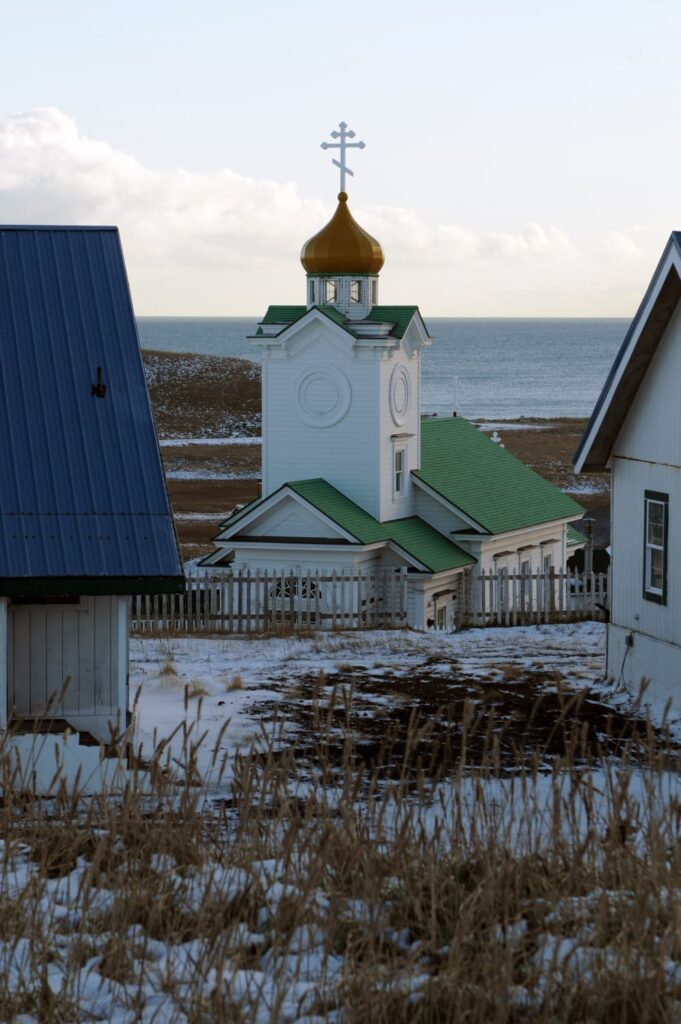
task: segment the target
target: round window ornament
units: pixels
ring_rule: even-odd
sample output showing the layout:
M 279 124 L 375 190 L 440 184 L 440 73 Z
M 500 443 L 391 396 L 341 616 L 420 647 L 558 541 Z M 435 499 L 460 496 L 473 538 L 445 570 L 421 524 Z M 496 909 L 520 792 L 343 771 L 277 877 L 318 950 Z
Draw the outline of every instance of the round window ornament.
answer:
M 294 381 L 291 398 L 295 409 L 299 417 L 306 425 L 319 428 L 327 428 L 333 426 L 342 420 L 349 410 L 352 396 L 350 382 L 343 372 L 334 366 L 326 365 L 305 369 Z
M 411 383 L 409 373 L 404 364 L 399 364 L 394 367 L 391 375 L 389 389 L 389 400 L 391 416 L 396 426 L 403 426 L 409 409 L 411 394 Z

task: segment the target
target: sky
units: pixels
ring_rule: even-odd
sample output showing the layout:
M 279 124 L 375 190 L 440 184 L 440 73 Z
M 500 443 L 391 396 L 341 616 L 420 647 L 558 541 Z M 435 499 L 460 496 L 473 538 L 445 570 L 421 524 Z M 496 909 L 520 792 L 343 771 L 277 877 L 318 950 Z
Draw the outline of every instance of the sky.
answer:
M 306 1 L 159 0 L 0 0 L 3 45 L 0 66 L 0 223 L 116 223 L 120 228 L 136 310 L 141 315 L 259 315 L 269 303 L 303 303 L 306 297 L 299 248 L 332 215 L 338 175 L 320 144 L 343 119 L 367 145 L 351 157 L 350 206 L 359 222 L 380 240 L 386 255 L 379 294 L 383 303 L 416 303 L 429 316 L 632 316 L 672 229 L 681 228 L 681 93 L 678 67 L 681 15 L 679 0 L 571 0 L 420 0 L 349 0 L 337 6 Z

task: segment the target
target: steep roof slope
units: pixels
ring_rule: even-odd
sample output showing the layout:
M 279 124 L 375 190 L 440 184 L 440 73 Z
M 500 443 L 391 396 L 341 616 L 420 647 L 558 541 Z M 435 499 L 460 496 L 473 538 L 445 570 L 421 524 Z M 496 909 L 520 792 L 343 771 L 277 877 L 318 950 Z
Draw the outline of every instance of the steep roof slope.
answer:
M 148 394 L 118 231 L 114 228 L 0 227 L 0 536 L 0 593 L 32 592 L 129 593 L 178 589 L 182 584 L 182 571 Z M 97 398 L 98 367 L 107 392 Z
M 424 420 L 421 425 L 421 467 L 413 474 L 463 512 L 487 533 L 498 534 L 568 517 L 579 518 L 583 513 L 583 508 L 465 419 L 455 417 Z

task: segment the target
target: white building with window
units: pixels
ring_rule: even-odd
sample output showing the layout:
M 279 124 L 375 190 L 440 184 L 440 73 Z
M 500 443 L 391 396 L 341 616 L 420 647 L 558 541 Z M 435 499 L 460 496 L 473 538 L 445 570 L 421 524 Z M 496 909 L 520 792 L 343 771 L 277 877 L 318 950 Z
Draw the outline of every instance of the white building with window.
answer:
M 577 471 L 611 469 L 612 572 L 607 655 L 607 670 L 615 679 L 637 691 L 644 677 L 658 696 L 679 697 L 681 682 L 681 377 L 681 233 L 672 233 L 647 291 L 616 358 L 574 459 Z
M 341 191 L 332 221 L 304 245 L 300 258 L 307 275 L 306 305 L 270 306 L 253 340 L 262 352 L 262 497 L 228 518 L 215 540 L 217 548 L 202 564 L 216 568 L 331 573 L 408 571 L 407 603 L 410 623 L 417 628 L 454 626 L 463 599 L 466 574 L 471 567 L 517 569 L 521 562 L 534 570 L 548 564 L 565 565 L 569 548 L 583 541 L 567 525 L 584 514 L 582 508 L 461 417 L 422 419 L 420 358 L 431 339 L 417 306 L 379 305 L 379 273 L 385 259 L 380 245 L 351 216 L 346 192 Z M 328 593 L 320 595 L 322 606 L 330 600 Z

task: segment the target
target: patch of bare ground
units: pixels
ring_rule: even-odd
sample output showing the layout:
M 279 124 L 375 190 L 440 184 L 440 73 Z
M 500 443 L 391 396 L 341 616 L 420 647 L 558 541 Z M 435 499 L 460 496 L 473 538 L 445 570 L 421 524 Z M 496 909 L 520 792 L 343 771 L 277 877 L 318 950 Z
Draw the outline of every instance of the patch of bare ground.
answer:
M 234 434 L 256 435 L 260 434 L 260 369 L 256 364 L 244 359 L 184 353 L 173 353 L 145 350 L 142 355 L 159 437 L 219 437 Z
M 233 476 L 238 479 L 256 479 L 260 477 L 261 463 L 261 445 L 232 445 L 226 444 L 208 446 L 196 445 L 160 447 L 165 471 L 169 479 L 173 479 L 174 474 L 182 474 L 183 477 L 193 475 L 205 478 L 225 476 Z
M 213 548 L 212 539 L 216 534 L 220 524 L 236 506 L 245 504 L 255 499 L 260 494 L 260 481 L 243 479 L 231 480 L 168 480 L 168 487 L 175 518 L 175 523 L 183 557 L 188 560 L 209 553 Z M 202 519 L 191 519 L 191 515 L 200 515 Z
M 385 780 L 409 777 L 413 780 L 446 778 L 463 765 L 472 770 L 492 768 L 498 776 L 516 775 L 520 770 L 553 771 L 565 764 L 582 767 L 611 756 L 636 763 L 649 753 L 651 744 L 658 750 L 666 749 L 677 758 L 681 749 L 645 721 L 607 706 L 597 691 L 570 689 L 557 672 L 523 667 L 509 674 L 507 664 L 492 668 L 486 677 L 467 677 L 458 671 L 456 663 L 442 663 L 436 657 L 403 675 L 382 671 L 379 675 L 362 666 L 340 665 L 332 676 L 310 674 L 297 678 L 295 688 L 275 683 L 272 689 L 285 689 L 285 701 L 265 701 L 254 705 L 251 712 L 269 722 L 282 717 L 298 726 L 298 740 L 293 746 L 297 765 L 314 769 L 321 759 L 330 766 L 340 767 L 347 756 L 347 737 L 352 735 L 355 764 Z

